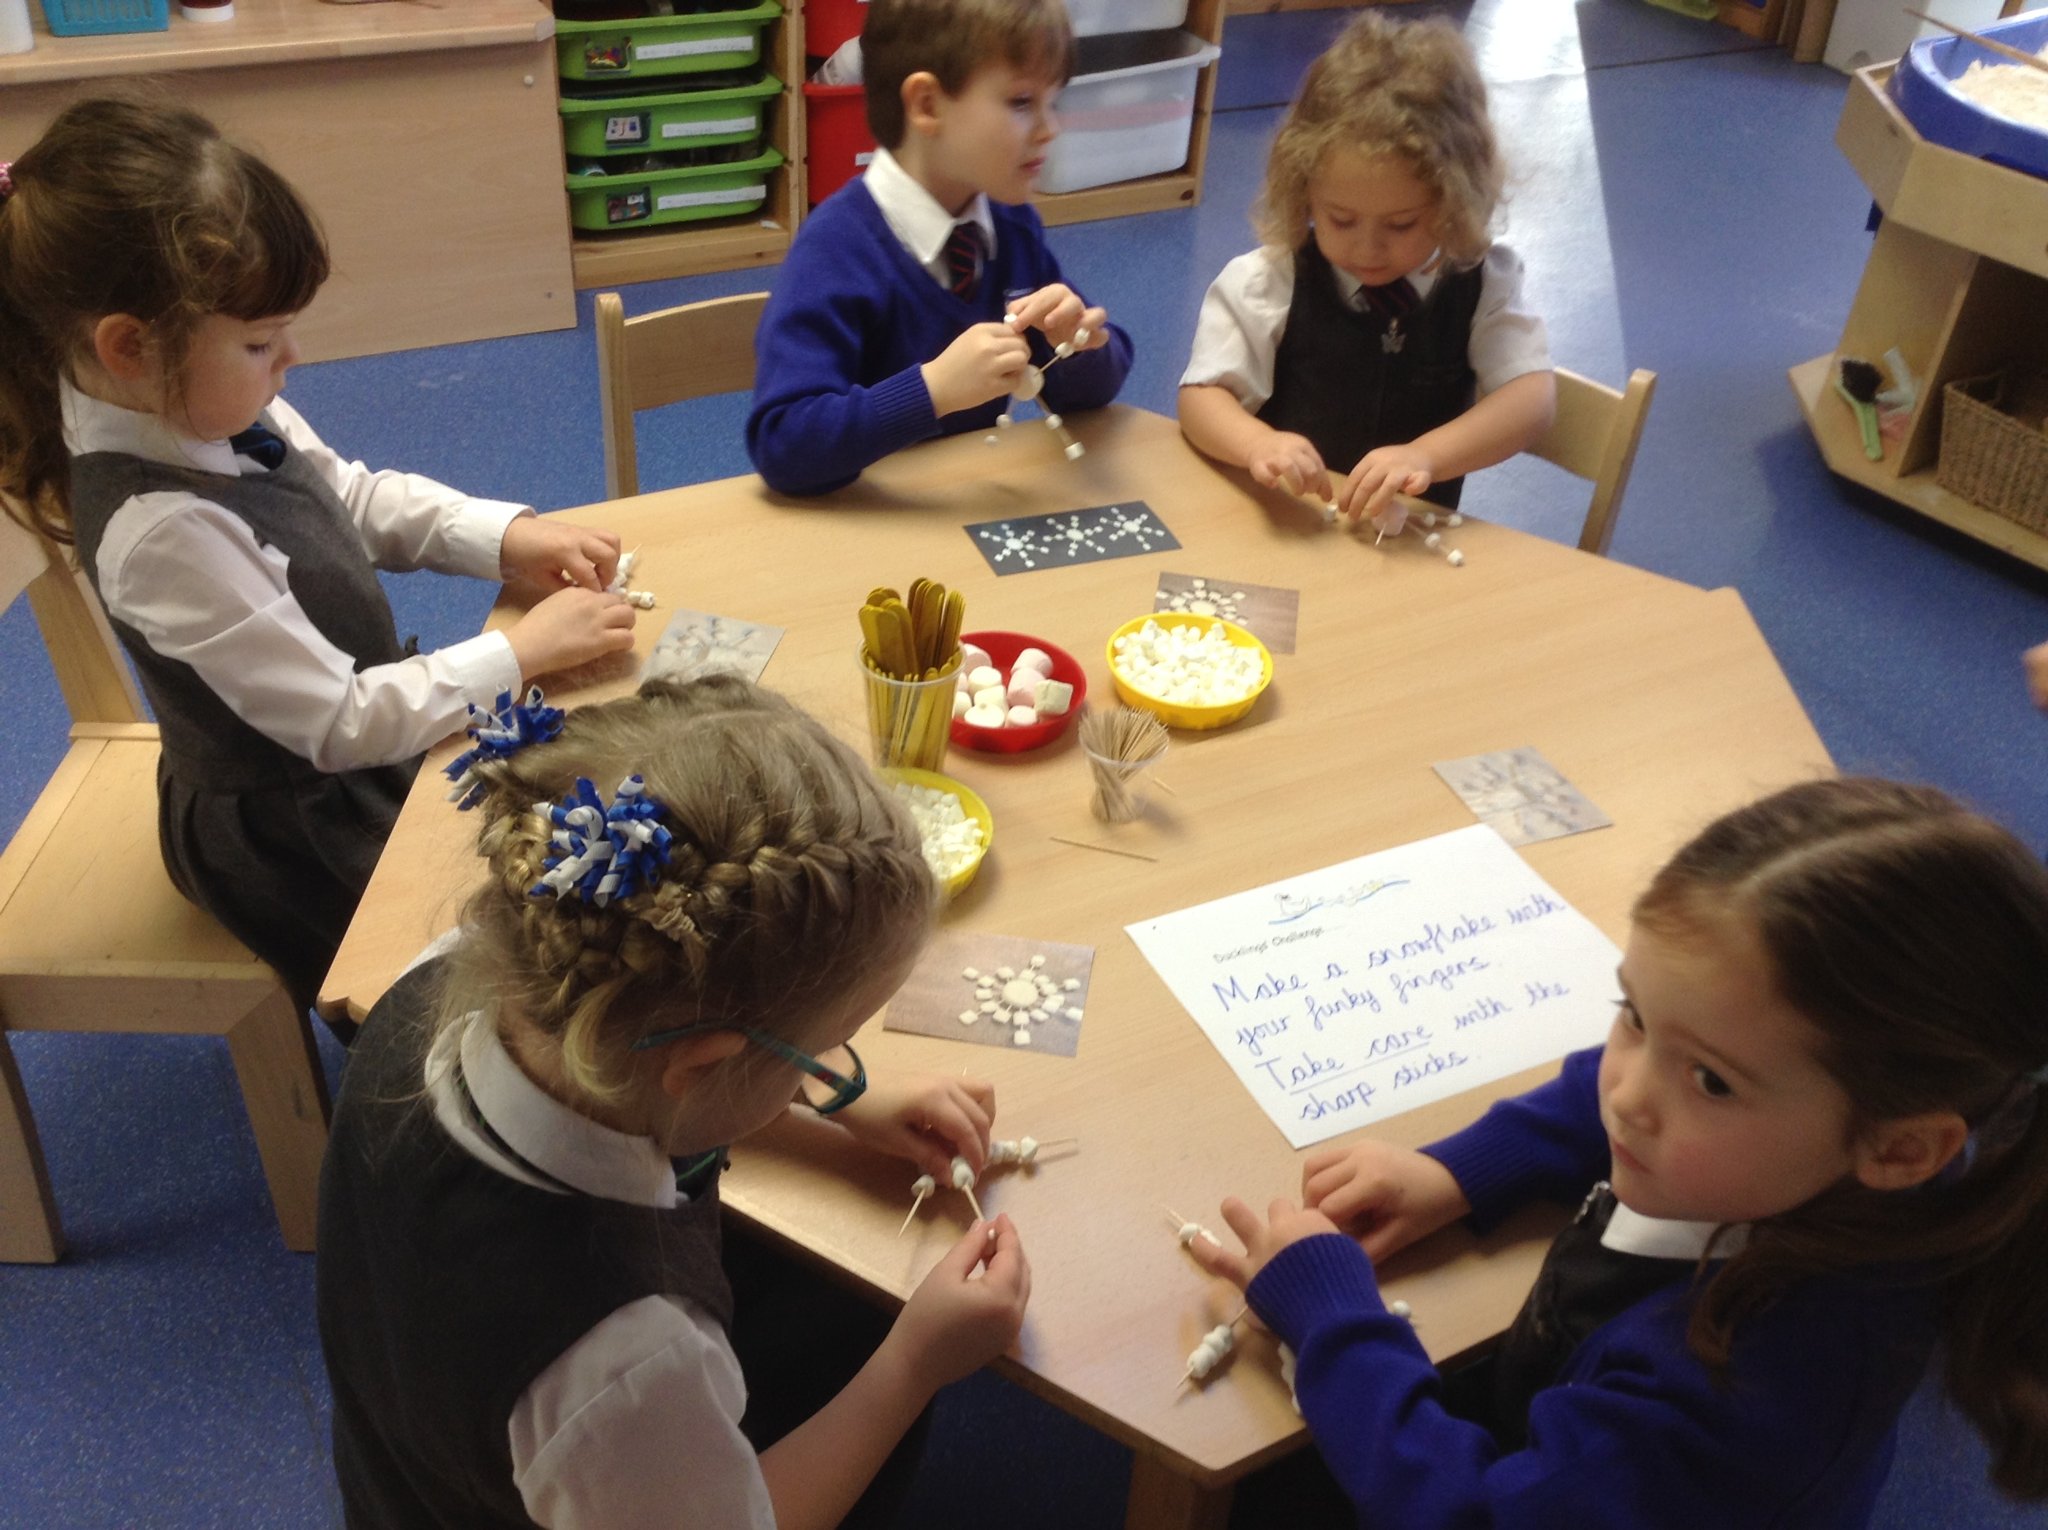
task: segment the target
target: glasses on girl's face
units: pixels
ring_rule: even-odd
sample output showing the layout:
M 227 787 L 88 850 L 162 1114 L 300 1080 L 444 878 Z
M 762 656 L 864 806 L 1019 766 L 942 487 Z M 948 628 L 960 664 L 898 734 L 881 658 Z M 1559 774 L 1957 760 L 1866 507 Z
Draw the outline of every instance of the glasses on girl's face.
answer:
M 643 1051 L 692 1035 L 734 1030 L 751 1043 L 795 1066 L 805 1075 L 799 1087 L 807 1105 L 822 1117 L 836 1113 L 860 1098 L 867 1086 L 864 1065 L 852 1046 L 844 1044 L 829 1050 L 826 1056 L 838 1061 L 842 1054 L 850 1073 L 834 1067 L 772 1035 L 749 1025 L 699 1024 L 655 1032 L 636 1041 L 631 1050 Z

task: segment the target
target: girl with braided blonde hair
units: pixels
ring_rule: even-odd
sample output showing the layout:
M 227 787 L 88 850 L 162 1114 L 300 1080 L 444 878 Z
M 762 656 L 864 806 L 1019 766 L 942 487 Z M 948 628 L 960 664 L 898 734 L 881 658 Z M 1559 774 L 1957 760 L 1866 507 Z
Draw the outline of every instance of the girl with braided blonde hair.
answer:
M 720 1239 L 717 1180 L 727 1147 L 799 1105 L 842 1124 L 855 1141 L 944 1175 L 953 1156 L 985 1164 L 994 1109 L 993 1089 L 968 1078 L 869 1081 L 848 1040 L 905 978 L 929 934 L 937 893 L 908 814 L 856 755 L 784 699 L 734 677 L 648 682 L 635 697 L 570 713 L 553 738 L 471 769 L 487 877 L 468 902 L 462 926 L 404 975 L 366 1020 L 337 1104 L 321 1196 L 319 1300 L 322 1341 L 335 1400 L 335 1457 L 348 1524 L 811 1527 L 882 1523 L 916 1456 L 905 1440 L 936 1390 L 1001 1354 L 1019 1332 L 1030 1275 L 1009 1219 L 971 1226 L 890 1323 L 760 1248 Z M 602 877 L 575 860 L 603 832 L 622 846 Z M 577 807 L 624 783 L 600 832 Z
M 1506 178 L 1476 58 L 1458 30 L 1442 19 L 1403 24 L 1368 9 L 1352 21 L 1310 68 L 1270 151 L 1265 189 L 1254 218 L 1264 247 L 1231 260 L 1207 292 L 1179 393 L 1179 419 L 1189 443 L 1218 461 L 1247 469 L 1256 482 L 1335 502 L 1343 514 L 1397 533 L 1406 518 L 1397 493 L 1457 507 L 1465 473 L 1501 462 L 1539 441 L 1555 414 L 1555 383 L 1543 323 L 1523 302 L 1521 260 L 1489 233 Z

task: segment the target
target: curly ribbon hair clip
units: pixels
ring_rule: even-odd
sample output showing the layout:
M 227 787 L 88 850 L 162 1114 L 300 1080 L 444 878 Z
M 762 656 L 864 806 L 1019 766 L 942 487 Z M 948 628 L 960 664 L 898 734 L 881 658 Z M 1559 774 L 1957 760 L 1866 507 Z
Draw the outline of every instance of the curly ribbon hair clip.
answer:
M 555 828 L 551 841 L 556 851 L 545 859 L 546 872 L 530 889 L 530 896 L 563 898 L 574 892 L 585 902 L 603 907 L 653 885 L 670 856 L 671 832 L 656 820 L 660 807 L 646 795 L 644 781 L 637 773 L 620 784 L 609 807 L 602 804 L 590 779 L 580 777 L 562 802 L 536 802 L 533 810 L 546 815 Z
M 543 692 L 537 685 L 528 690 L 523 704 L 513 704 L 511 691 L 499 692 L 494 710 L 488 712 L 471 704 L 468 715 L 474 720 L 466 731 L 476 746 L 459 756 L 443 772 L 455 783 L 446 796 L 465 812 L 482 801 L 487 789 L 476 768 L 486 761 L 508 758 L 531 744 L 549 741 L 561 733 L 564 711 L 543 704 Z
M 12 161 L 0 161 L 0 205 L 12 196 L 16 188 L 11 172 Z

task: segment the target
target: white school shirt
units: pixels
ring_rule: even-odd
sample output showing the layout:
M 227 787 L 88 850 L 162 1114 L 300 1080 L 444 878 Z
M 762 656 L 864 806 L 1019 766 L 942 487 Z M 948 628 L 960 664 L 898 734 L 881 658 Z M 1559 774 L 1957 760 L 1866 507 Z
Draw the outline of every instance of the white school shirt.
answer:
M 507 1423 L 514 1482 L 528 1515 L 551 1530 L 669 1530 L 684 1524 L 739 1530 L 775 1530 L 774 1512 L 758 1457 L 738 1425 L 747 1404 L 742 1372 L 724 1329 L 708 1311 L 685 1297 L 652 1295 L 618 1308 L 560 1354 L 522 1393 Z M 455 1089 L 450 1061 L 457 1053 L 477 1109 L 509 1147 L 535 1167 L 586 1194 L 666 1210 L 681 1203 L 671 1162 L 650 1139 L 616 1132 L 572 1111 L 534 1084 L 507 1052 L 492 1021 L 476 1014 L 438 1037 L 426 1063 L 425 1083 L 437 1120 L 461 1148 L 494 1171 L 553 1193 L 561 1193 L 507 1158 L 477 1132 Z M 451 932 L 417 958 L 423 961 L 459 938 Z
M 1617 1202 L 1600 1240 L 1602 1246 L 1623 1253 L 1663 1259 L 1698 1259 L 1712 1242 L 1716 1259 L 1732 1257 L 1747 1244 L 1749 1224 L 1731 1224 L 1717 1241 L 1714 1237 L 1722 1223 L 1655 1218 L 1642 1215 Z
M 1272 397 L 1276 359 L 1291 303 L 1295 274 L 1293 253 L 1262 248 L 1232 259 L 1210 286 L 1204 298 L 1188 366 L 1180 380 L 1180 386 L 1216 385 L 1226 388 L 1247 412 L 1256 413 Z M 1523 305 L 1523 262 L 1508 246 L 1491 245 L 1481 265 L 1481 291 L 1468 342 L 1468 354 L 1482 398 L 1520 375 L 1552 369 L 1544 321 Z M 1355 309 L 1362 308 L 1361 283 L 1347 273 L 1333 268 L 1341 296 Z M 1442 272 L 1441 268 L 1409 275 L 1419 297 L 1428 297 Z
M 996 232 L 987 196 L 979 192 L 959 217 L 947 211 L 886 149 L 877 149 L 863 175 L 863 182 L 894 236 L 943 288 L 952 285 L 945 252 L 957 222 L 972 221 L 981 228 L 987 259 L 992 260 L 996 249 Z
M 353 659 L 318 631 L 290 591 L 285 554 L 260 544 L 245 520 L 191 492 L 154 491 L 129 498 L 110 518 L 96 557 L 97 584 L 108 615 L 133 627 L 156 652 L 190 666 L 238 717 L 275 742 L 327 772 L 382 765 L 410 758 L 462 727 L 470 704 L 490 706 L 501 691 L 519 691 L 522 676 L 507 637 L 492 632 L 425 654 L 355 672 Z M 344 462 L 281 397 L 267 411 L 276 427 L 341 499 L 373 564 L 396 571 L 424 568 L 497 580 L 504 529 L 531 507 L 468 496 L 422 476 Z M 223 441 L 200 441 L 179 433 L 157 415 L 128 410 L 80 392 L 66 382 L 61 391 L 66 446 L 74 456 L 102 450 L 224 475 L 259 476 L 268 471 Z

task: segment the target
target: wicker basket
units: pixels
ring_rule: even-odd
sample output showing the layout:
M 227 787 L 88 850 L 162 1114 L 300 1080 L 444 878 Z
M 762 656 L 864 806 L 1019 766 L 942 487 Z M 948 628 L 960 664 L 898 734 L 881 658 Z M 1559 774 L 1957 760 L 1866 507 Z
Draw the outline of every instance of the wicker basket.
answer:
M 1945 389 L 1937 473 L 1938 485 L 1981 507 L 2036 532 L 2048 533 L 2048 436 L 2043 429 L 2044 413 L 2048 413 L 2048 374 L 2013 368 L 1992 375 L 1950 382 Z

